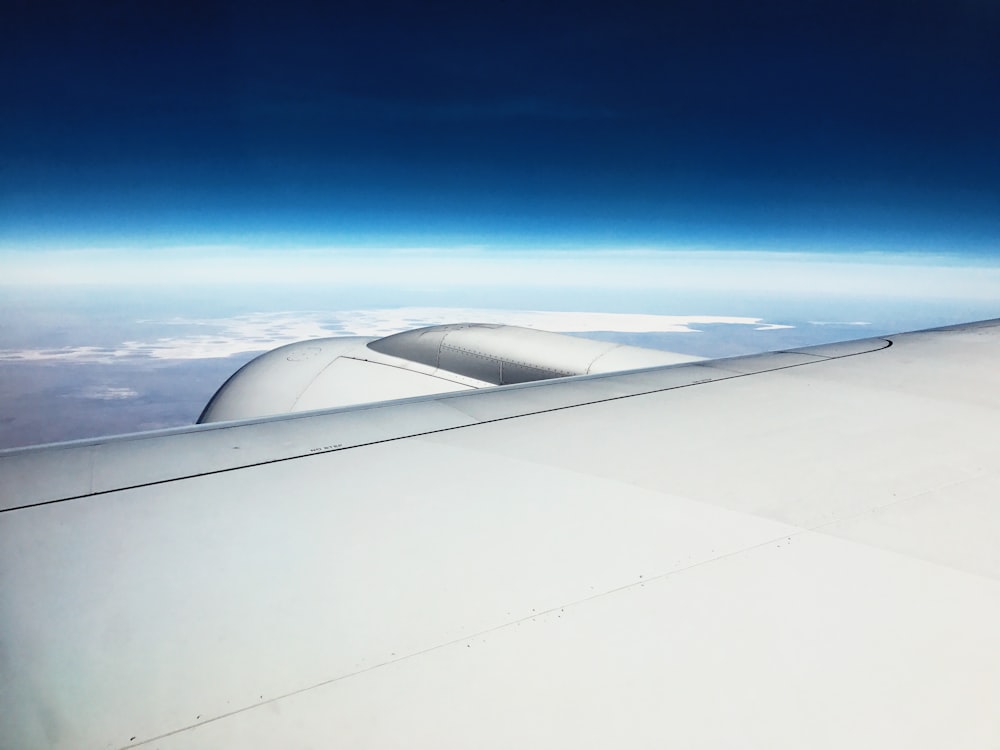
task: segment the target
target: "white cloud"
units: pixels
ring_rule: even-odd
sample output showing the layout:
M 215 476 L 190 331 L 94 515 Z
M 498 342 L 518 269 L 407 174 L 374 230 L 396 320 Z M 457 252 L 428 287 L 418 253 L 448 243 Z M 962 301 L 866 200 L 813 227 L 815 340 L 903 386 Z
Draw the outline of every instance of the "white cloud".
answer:
M 124 358 L 132 358 L 146 355 L 133 351 L 106 347 L 84 346 L 37 349 L 10 349 L 0 350 L 0 361 L 79 361 L 108 362 L 119 361 Z
M 137 398 L 139 394 L 136 390 L 128 387 L 95 387 L 82 391 L 79 395 L 84 398 L 100 400 L 111 400 L 116 401 Z
M 341 325 L 354 336 L 382 336 L 415 327 L 458 322 L 483 322 L 507 324 L 559 332 L 582 332 L 595 331 L 618 332 L 696 332 L 696 325 L 715 324 L 757 325 L 762 319 L 749 317 L 611 313 L 483 309 L 479 308 L 412 308 L 365 310 L 339 313 Z
M 63 361 L 108 363 L 140 359 L 181 360 L 222 357 L 267 350 L 292 342 L 335 335 L 381 337 L 404 330 L 431 325 L 461 322 L 491 322 L 561 332 L 586 332 L 591 331 L 653 333 L 696 333 L 699 326 L 718 324 L 751 326 L 758 330 L 771 330 L 790 326 L 764 323 L 760 318 L 693 315 L 687 316 L 581 312 L 567 312 L 435 307 L 411 307 L 328 312 L 310 311 L 289 311 L 241 315 L 224 318 L 174 318 L 160 321 L 148 320 L 139 323 L 157 327 L 170 326 L 194 330 L 185 334 L 141 340 L 127 340 L 114 347 L 79 346 L 50 349 L 0 349 L 0 361 Z

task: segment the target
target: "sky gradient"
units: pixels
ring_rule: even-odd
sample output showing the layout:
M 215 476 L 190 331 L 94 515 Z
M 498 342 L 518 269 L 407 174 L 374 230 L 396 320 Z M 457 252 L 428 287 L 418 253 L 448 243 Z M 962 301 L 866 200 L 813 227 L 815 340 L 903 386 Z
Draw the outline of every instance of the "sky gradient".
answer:
M 992 0 L 753 0 L 671 0 L 663 2 L 224 2 L 219 0 L 73 3 L 5 0 L 0 15 L 0 447 L 190 424 L 220 384 L 255 353 L 296 339 L 457 321 L 469 317 L 536 325 L 709 357 L 801 346 L 1000 316 L 1000 5 Z M 669 328 L 678 319 L 706 321 L 685 332 Z
M 0 248 L 24 250 L 96 246 L 137 253 L 147 247 L 236 243 L 246 253 L 262 248 L 415 246 L 560 249 L 633 247 L 781 250 L 958 252 L 994 256 L 1000 232 L 1000 7 L 986 0 L 866 2 L 475 3 L 211 2 L 6 3 L 0 34 Z

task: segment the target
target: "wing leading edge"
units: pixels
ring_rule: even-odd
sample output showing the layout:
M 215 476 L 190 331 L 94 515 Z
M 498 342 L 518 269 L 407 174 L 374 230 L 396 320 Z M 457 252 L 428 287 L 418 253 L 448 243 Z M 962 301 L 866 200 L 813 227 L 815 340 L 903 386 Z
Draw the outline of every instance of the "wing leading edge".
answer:
M 20 747 L 407 745 L 706 746 L 989 746 L 995 739 L 994 708 L 1000 698 L 1000 475 L 997 470 L 1000 321 L 815 349 L 417 399 L 397 403 L 20 451 L 0 455 L 0 570 L 3 598 L 5 744 Z

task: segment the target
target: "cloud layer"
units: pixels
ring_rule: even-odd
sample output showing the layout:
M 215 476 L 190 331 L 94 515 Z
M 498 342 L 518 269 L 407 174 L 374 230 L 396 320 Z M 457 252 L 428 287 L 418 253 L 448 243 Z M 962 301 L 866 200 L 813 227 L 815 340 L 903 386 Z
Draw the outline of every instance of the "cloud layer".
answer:
M 109 363 L 136 360 L 182 360 L 226 357 L 249 352 L 264 351 L 295 341 L 332 336 L 355 336 L 380 337 L 412 328 L 455 322 L 491 322 L 562 332 L 675 333 L 697 333 L 698 326 L 725 324 L 751 327 L 755 330 L 773 330 L 791 326 L 763 322 L 760 318 L 698 315 L 686 316 L 610 313 L 480 309 L 474 308 L 411 307 L 394 309 L 374 309 L 331 312 L 295 311 L 250 314 L 219 318 L 178 318 L 140 321 L 137 325 L 157 332 L 146 339 L 126 340 L 115 346 L 71 346 L 51 348 L 0 349 L 0 361 L 57 361 Z

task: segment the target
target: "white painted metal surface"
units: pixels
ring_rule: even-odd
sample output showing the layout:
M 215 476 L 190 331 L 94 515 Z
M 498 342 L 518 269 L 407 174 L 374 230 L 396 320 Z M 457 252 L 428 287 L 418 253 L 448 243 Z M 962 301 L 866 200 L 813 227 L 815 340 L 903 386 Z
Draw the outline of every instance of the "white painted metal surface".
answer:
M 699 361 L 700 357 L 630 346 L 514 326 L 466 323 L 415 329 L 383 338 L 339 337 L 312 340 L 284 346 L 257 357 L 230 378 L 211 400 L 198 421 L 204 423 L 226 421 L 352 405 L 560 377 Z
M 572 336 L 516 326 L 489 324 L 464 323 L 436 326 L 403 332 L 367 343 L 369 349 L 450 372 L 461 374 L 495 385 L 512 384 L 556 377 L 601 373 L 697 361 L 699 357 Z
M 366 345 L 376 339 L 360 337 L 333 337 L 299 342 L 278 348 L 257 357 L 239 370 L 215 394 L 199 418 L 200 423 L 219 422 L 359 404 L 481 387 L 490 384 L 375 352 Z
M 362 405 L 320 412 L 247 420 L 237 424 L 212 424 L 125 436 L 76 441 L 51 446 L 0 451 L 0 510 L 150 484 L 196 475 L 285 460 L 463 426 L 475 422 L 506 418 L 741 376 L 746 373 L 823 361 L 826 347 L 787 352 L 775 352 L 602 376 L 568 377 L 546 383 L 543 391 L 540 382 L 490 389 L 472 401 L 455 394 Z M 238 389 L 223 389 L 241 403 L 256 397 L 268 401 L 267 383 L 256 383 L 271 371 L 268 358 L 313 345 L 307 341 L 274 350 L 247 365 L 261 364 L 259 377 L 238 381 Z M 834 355 L 843 356 L 886 347 L 886 339 L 852 341 Z M 331 346 L 333 364 L 342 350 Z M 275 391 L 283 398 L 284 386 Z
M 580 747 L 996 747 L 1000 698 L 1000 418 L 1000 322 L 811 351 L 463 393 L 374 407 L 4 454 L 0 458 L 0 496 L 9 509 L 0 515 L 3 745 L 13 747 Z M 315 439 L 355 432 L 357 438 L 310 454 Z M 76 479 L 32 480 L 65 464 Z M 54 503 L 88 483 L 97 494 Z

